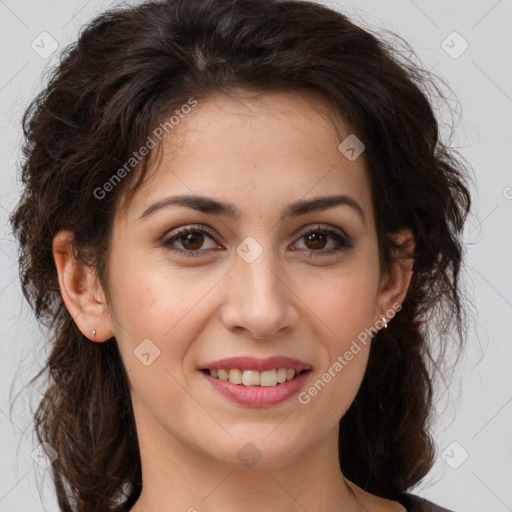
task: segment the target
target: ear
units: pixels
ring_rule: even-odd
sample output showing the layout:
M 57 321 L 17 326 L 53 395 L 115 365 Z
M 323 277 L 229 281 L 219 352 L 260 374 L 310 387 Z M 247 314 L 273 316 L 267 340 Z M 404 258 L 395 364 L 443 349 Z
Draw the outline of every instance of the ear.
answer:
M 378 310 L 375 312 L 379 319 L 381 315 L 385 316 L 387 321 L 390 321 L 399 308 L 405 298 L 412 277 L 414 260 L 412 256 L 415 248 L 414 237 L 410 229 L 403 229 L 391 234 L 392 237 L 399 246 L 398 253 L 395 261 L 389 274 L 381 277 L 377 300 Z
M 110 339 L 113 335 L 113 331 L 109 312 L 105 296 L 98 277 L 94 269 L 90 267 L 81 265 L 76 259 L 74 244 L 74 232 L 61 229 L 53 239 L 53 250 L 54 260 L 56 265 L 61 293 L 67 309 L 82 333 L 92 341 L 101 342 Z

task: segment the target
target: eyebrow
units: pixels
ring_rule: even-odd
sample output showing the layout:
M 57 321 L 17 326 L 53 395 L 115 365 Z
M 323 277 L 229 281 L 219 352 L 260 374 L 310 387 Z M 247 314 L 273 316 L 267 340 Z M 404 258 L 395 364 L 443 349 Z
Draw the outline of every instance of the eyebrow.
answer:
M 179 195 L 161 199 L 150 206 L 140 215 L 139 220 L 147 217 L 158 210 L 171 206 L 177 206 L 189 208 L 207 214 L 211 214 L 224 216 L 235 220 L 239 218 L 240 214 L 236 206 L 232 203 L 225 203 L 209 197 L 193 195 Z M 282 218 L 294 218 L 311 212 L 325 210 L 336 206 L 343 205 L 348 206 L 356 212 L 365 226 L 367 225 L 366 219 L 363 210 L 357 201 L 353 197 L 343 194 L 324 196 L 317 197 L 310 199 L 302 199 L 290 204 L 283 212 Z

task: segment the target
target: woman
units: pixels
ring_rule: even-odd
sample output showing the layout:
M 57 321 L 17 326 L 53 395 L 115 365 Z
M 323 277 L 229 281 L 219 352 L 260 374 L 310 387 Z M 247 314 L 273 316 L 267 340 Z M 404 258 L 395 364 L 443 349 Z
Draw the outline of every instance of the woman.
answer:
M 461 157 L 441 140 L 425 87 L 434 83 L 426 72 L 336 11 L 315 3 L 292 0 L 166 0 L 108 12 L 92 21 L 66 51 L 47 86 L 26 111 L 22 198 L 11 220 L 20 244 L 20 268 L 24 292 L 40 321 L 49 328 L 52 350 L 43 373 L 50 379 L 36 415 L 36 434 L 58 454 L 51 467 L 61 511 L 128 511 L 337 510 L 383 512 L 445 510 L 408 492 L 433 466 L 434 448 L 428 429 L 433 407 L 434 353 L 441 353 L 452 327 L 464 342 L 464 311 L 460 293 L 461 235 L 470 206 L 468 172 Z

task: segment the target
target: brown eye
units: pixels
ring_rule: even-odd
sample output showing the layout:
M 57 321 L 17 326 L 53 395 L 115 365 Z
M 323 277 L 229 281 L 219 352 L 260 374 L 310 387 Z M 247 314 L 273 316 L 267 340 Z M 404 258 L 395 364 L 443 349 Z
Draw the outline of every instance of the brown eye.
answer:
M 300 236 L 299 240 L 304 240 L 305 247 L 302 249 L 310 251 L 310 256 L 327 256 L 340 251 L 352 248 L 353 245 L 349 238 L 339 232 L 329 228 L 324 228 L 320 226 L 309 230 Z M 328 248 L 329 240 L 336 242 L 329 247 Z
M 197 232 L 191 232 L 181 236 L 179 240 L 182 240 L 182 245 L 185 249 L 190 250 L 195 250 L 200 249 L 204 242 L 204 234 Z
M 199 227 L 186 227 L 173 233 L 161 243 L 162 245 L 173 252 L 177 253 L 184 256 L 190 256 L 194 257 L 203 254 L 208 249 L 219 246 L 214 243 L 208 248 L 203 247 L 207 240 L 209 239 L 213 241 L 213 236 L 203 228 Z
M 326 245 L 327 237 L 324 233 L 314 232 L 303 237 L 307 240 L 306 244 L 309 249 L 322 249 Z

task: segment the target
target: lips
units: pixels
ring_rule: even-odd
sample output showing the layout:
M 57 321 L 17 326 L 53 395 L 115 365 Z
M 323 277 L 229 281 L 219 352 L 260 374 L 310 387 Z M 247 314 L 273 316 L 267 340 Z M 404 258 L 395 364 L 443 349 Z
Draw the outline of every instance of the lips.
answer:
M 232 357 L 214 361 L 206 364 L 200 368 L 201 370 L 220 369 L 231 369 L 236 368 L 244 370 L 252 370 L 263 371 L 282 368 L 301 370 L 308 370 L 312 369 L 311 365 L 303 361 L 285 356 L 274 356 L 262 359 L 246 356 L 244 357 Z
M 274 356 L 262 359 L 247 356 L 243 357 L 232 357 L 213 361 L 199 368 L 212 388 L 231 401 L 249 407 L 273 407 L 290 399 L 301 390 L 312 371 L 312 366 L 305 362 L 297 359 L 285 356 Z M 259 384 L 253 385 L 252 378 L 255 373 L 267 374 Z M 238 376 L 235 383 L 225 379 L 227 371 L 231 378 L 231 373 L 235 372 Z M 247 377 L 249 382 L 241 382 L 239 374 L 243 374 L 242 381 Z M 286 368 L 286 377 L 283 381 L 283 372 Z M 279 376 L 276 382 L 276 370 Z
M 273 407 L 285 402 L 300 392 L 311 374 L 311 370 L 305 370 L 298 376 L 289 381 L 268 387 L 256 386 L 247 386 L 235 384 L 212 377 L 205 370 L 201 372 L 209 385 L 216 391 L 230 401 L 240 405 L 252 408 Z

